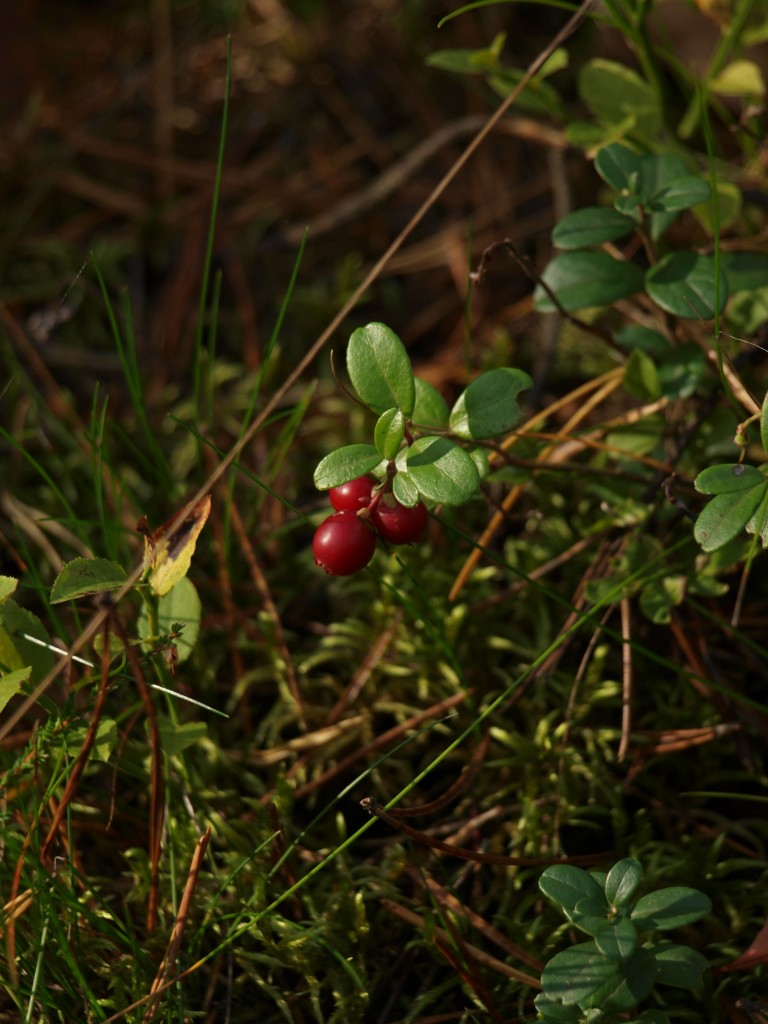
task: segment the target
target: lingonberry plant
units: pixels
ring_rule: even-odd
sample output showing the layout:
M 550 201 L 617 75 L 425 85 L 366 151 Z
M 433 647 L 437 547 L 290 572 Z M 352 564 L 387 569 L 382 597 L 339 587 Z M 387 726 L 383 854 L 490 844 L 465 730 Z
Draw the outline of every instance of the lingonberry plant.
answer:
M 373 555 L 376 539 L 370 527 L 360 521 L 365 536 L 352 520 L 369 520 L 379 537 L 387 543 L 397 545 L 418 542 L 424 534 L 429 519 L 428 505 L 462 505 L 476 495 L 489 468 L 483 443 L 509 432 L 519 423 L 522 413 L 516 400 L 519 393 L 531 386 L 531 377 L 521 369 L 499 368 L 480 374 L 458 397 L 450 410 L 436 388 L 414 375 L 407 351 L 395 333 L 383 323 L 371 323 L 352 332 L 345 360 L 350 381 L 360 401 L 378 416 L 373 433 L 373 444 L 352 444 L 325 455 L 314 472 L 314 482 L 319 490 L 327 490 L 336 513 L 319 526 L 313 545 L 316 563 L 333 575 L 349 575 L 364 567 Z
M 629 858 L 617 862 L 608 873 L 588 872 L 570 865 L 556 865 L 545 870 L 538 882 L 542 892 L 559 907 L 573 926 L 591 936 L 591 941 L 575 945 L 550 959 L 542 973 L 542 993 L 534 999 L 539 1021 L 548 1024 L 604 1024 L 628 1018 L 657 983 L 691 989 L 699 987 L 708 963 L 701 953 L 682 944 L 658 939 L 654 933 L 687 925 L 705 916 L 712 909 L 709 897 L 694 888 L 679 886 L 661 889 L 632 901 L 644 874 L 639 861 Z M 650 1008 L 634 1018 L 630 1024 L 670 1024 L 666 1013 Z

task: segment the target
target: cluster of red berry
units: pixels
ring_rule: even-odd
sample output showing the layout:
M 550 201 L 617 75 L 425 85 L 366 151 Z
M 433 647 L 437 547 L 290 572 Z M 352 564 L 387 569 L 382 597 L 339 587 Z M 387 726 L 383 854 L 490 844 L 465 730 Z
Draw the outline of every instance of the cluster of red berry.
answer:
M 429 513 L 422 502 L 413 507 L 406 507 L 397 502 L 392 495 L 375 491 L 378 482 L 368 477 L 360 477 L 329 490 L 329 497 L 335 512 L 318 527 L 313 540 L 314 562 L 332 576 L 352 575 L 365 567 L 372 558 L 378 537 L 390 544 L 399 545 L 418 542 L 422 537 L 429 522 Z

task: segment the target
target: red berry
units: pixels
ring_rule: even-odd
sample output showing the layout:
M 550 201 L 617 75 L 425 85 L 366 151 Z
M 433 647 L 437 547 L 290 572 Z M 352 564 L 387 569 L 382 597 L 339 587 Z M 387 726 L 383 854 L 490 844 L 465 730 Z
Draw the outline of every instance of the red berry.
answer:
M 365 567 L 372 557 L 376 546 L 376 536 L 372 529 L 351 510 L 342 510 L 328 517 L 316 530 L 313 541 L 313 551 L 316 565 L 321 566 L 327 574 L 337 576 L 352 575 Z
M 337 511 L 350 510 L 355 512 L 368 506 L 371 500 L 371 493 L 376 481 L 369 477 L 360 477 L 330 489 L 329 496 L 333 508 Z
M 424 536 L 429 520 L 429 514 L 424 504 L 420 501 L 415 507 L 406 507 L 395 501 L 393 505 L 382 499 L 372 513 L 372 521 L 377 532 L 382 539 L 391 544 L 398 545 L 418 542 Z

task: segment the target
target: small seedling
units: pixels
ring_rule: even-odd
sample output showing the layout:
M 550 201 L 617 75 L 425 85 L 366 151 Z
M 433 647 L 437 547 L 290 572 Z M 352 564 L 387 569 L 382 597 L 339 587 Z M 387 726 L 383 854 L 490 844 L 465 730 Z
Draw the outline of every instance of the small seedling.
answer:
M 641 864 L 630 857 L 615 864 L 609 872 L 588 872 L 570 865 L 556 865 L 545 870 L 538 883 L 542 892 L 560 908 L 571 924 L 593 938 L 555 955 L 546 965 L 542 975 L 542 993 L 534 999 L 539 1021 L 548 1024 L 607 1024 L 628 1018 L 657 983 L 690 989 L 700 986 L 708 962 L 699 952 L 681 944 L 657 939 L 654 933 L 686 925 L 705 916 L 712 909 L 708 896 L 693 888 L 678 886 L 661 889 L 632 901 L 643 875 Z M 669 1024 L 667 1014 L 655 1009 L 644 1011 L 632 1019 L 631 1024 Z
M 515 398 L 533 384 L 525 371 L 508 368 L 493 369 L 477 377 L 458 397 L 451 410 L 436 389 L 414 375 L 410 359 L 400 339 L 385 324 L 373 323 L 352 332 L 345 359 L 351 384 L 361 402 L 379 417 L 373 431 L 373 444 L 352 444 L 325 455 L 314 472 L 315 487 L 327 491 L 337 516 L 346 511 L 369 521 L 380 539 L 396 546 L 420 541 L 427 527 L 430 506 L 438 505 L 459 506 L 476 496 L 489 467 L 482 443 L 506 434 L 518 424 L 522 414 Z M 348 575 L 368 565 L 377 538 L 368 525 L 364 545 L 345 518 L 341 530 L 333 515 L 319 526 L 313 545 L 316 563 L 332 575 Z M 355 557 L 342 557 L 340 549 L 356 544 Z M 373 538 L 369 557 L 363 558 Z

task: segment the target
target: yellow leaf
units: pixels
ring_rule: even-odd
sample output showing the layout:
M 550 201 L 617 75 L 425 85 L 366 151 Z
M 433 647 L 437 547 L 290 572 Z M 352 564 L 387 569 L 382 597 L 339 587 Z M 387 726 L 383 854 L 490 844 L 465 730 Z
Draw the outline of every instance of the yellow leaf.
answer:
M 172 520 L 160 527 L 150 536 L 143 529 L 147 551 L 153 554 L 152 568 L 149 578 L 150 585 L 155 593 L 160 596 L 167 594 L 179 580 L 187 575 L 198 537 L 210 513 L 211 500 L 210 495 L 206 495 L 191 509 L 183 520 L 176 526 L 170 538 L 166 536 L 174 520 Z
M 761 96 L 765 94 L 765 84 L 759 67 L 751 61 L 740 59 L 734 61 L 725 67 L 709 84 L 710 89 L 717 94 L 747 97 Z

